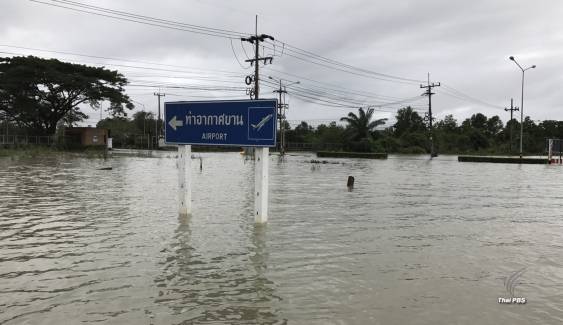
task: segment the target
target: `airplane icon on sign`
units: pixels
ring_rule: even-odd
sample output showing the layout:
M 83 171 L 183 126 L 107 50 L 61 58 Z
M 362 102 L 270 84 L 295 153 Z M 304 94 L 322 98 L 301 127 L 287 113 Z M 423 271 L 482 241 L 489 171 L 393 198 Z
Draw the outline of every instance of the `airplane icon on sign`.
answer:
M 268 115 L 262 119 L 259 123 L 255 124 L 251 124 L 252 128 L 256 130 L 256 131 L 260 131 L 263 126 L 272 118 L 273 114 L 270 114 Z

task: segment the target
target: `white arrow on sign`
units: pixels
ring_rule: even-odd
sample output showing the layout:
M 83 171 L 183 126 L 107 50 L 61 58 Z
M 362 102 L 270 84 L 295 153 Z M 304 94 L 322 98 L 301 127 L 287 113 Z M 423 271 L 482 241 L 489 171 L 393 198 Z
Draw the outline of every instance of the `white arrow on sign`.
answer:
M 177 120 L 175 115 L 169 122 L 169 124 L 176 132 L 177 128 L 178 127 L 184 126 L 183 125 L 183 121 L 181 120 Z

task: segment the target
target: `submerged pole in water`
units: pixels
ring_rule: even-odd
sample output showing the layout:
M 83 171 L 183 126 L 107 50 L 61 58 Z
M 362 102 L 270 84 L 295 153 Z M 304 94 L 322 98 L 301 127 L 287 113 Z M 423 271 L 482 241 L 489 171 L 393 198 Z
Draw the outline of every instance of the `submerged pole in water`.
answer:
M 347 187 L 349 191 L 352 191 L 354 186 L 354 182 L 355 180 L 353 176 L 349 176 L 347 182 Z
M 179 215 L 187 215 L 191 214 L 191 145 L 178 145 L 178 171 L 179 173 L 178 178 L 179 186 L 178 190 L 179 200 Z
M 255 157 L 254 155 L 255 163 L 255 205 L 254 214 L 256 223 L 265 223 L 268 219 L 268 184 L 269 178 L 268 174 L 269 162 L 269 147 L 260 147 L 255 149 Z

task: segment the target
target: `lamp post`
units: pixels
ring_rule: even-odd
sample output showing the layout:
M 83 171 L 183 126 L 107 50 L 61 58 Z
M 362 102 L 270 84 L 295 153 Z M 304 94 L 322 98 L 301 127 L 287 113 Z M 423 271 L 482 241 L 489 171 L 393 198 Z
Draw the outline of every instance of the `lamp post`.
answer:
M 522 72 L 522 76 L 521 97 L 521 103 L 520 110 L 521 114 L 520 137 L 520 148 L 519 153 L 520 159 L 522 159 L 523 153 L 522 144 L 523 146 L 523 107 L 524 85 L 524 81 L 525 71 L 534 68 L 536 68 L 536 65 L 533 65 L 526 68 L 524 68 L 518 63 L 514 57 L 515 56 L 510 56 L 509 59 L 515 63 L 520 69 Z
M 131 100 L 134 102 L 141 105 L 143 108 L 142 113 L 143 111 L 143 137 L 141 143 L 141 147 L 143 147 L 144 138 L 146 133 L 146 121 L 147 115 L 146 108 L 144 104 L 135 100 Z M 150 149 L 150 136 L 147 140 L 147 149 Z

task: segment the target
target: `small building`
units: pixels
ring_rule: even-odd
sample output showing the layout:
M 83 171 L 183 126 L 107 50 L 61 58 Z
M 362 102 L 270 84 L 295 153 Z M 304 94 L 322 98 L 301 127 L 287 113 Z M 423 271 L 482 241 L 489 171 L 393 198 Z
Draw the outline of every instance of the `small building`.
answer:
M 109 130 L 104 128 L 82 127 L 74 127 L 70 128 L 66 128 L 64 132 L 65 139 L 75 144 L 78 144 L 82 146 L 107 146 L 109 134 Z

